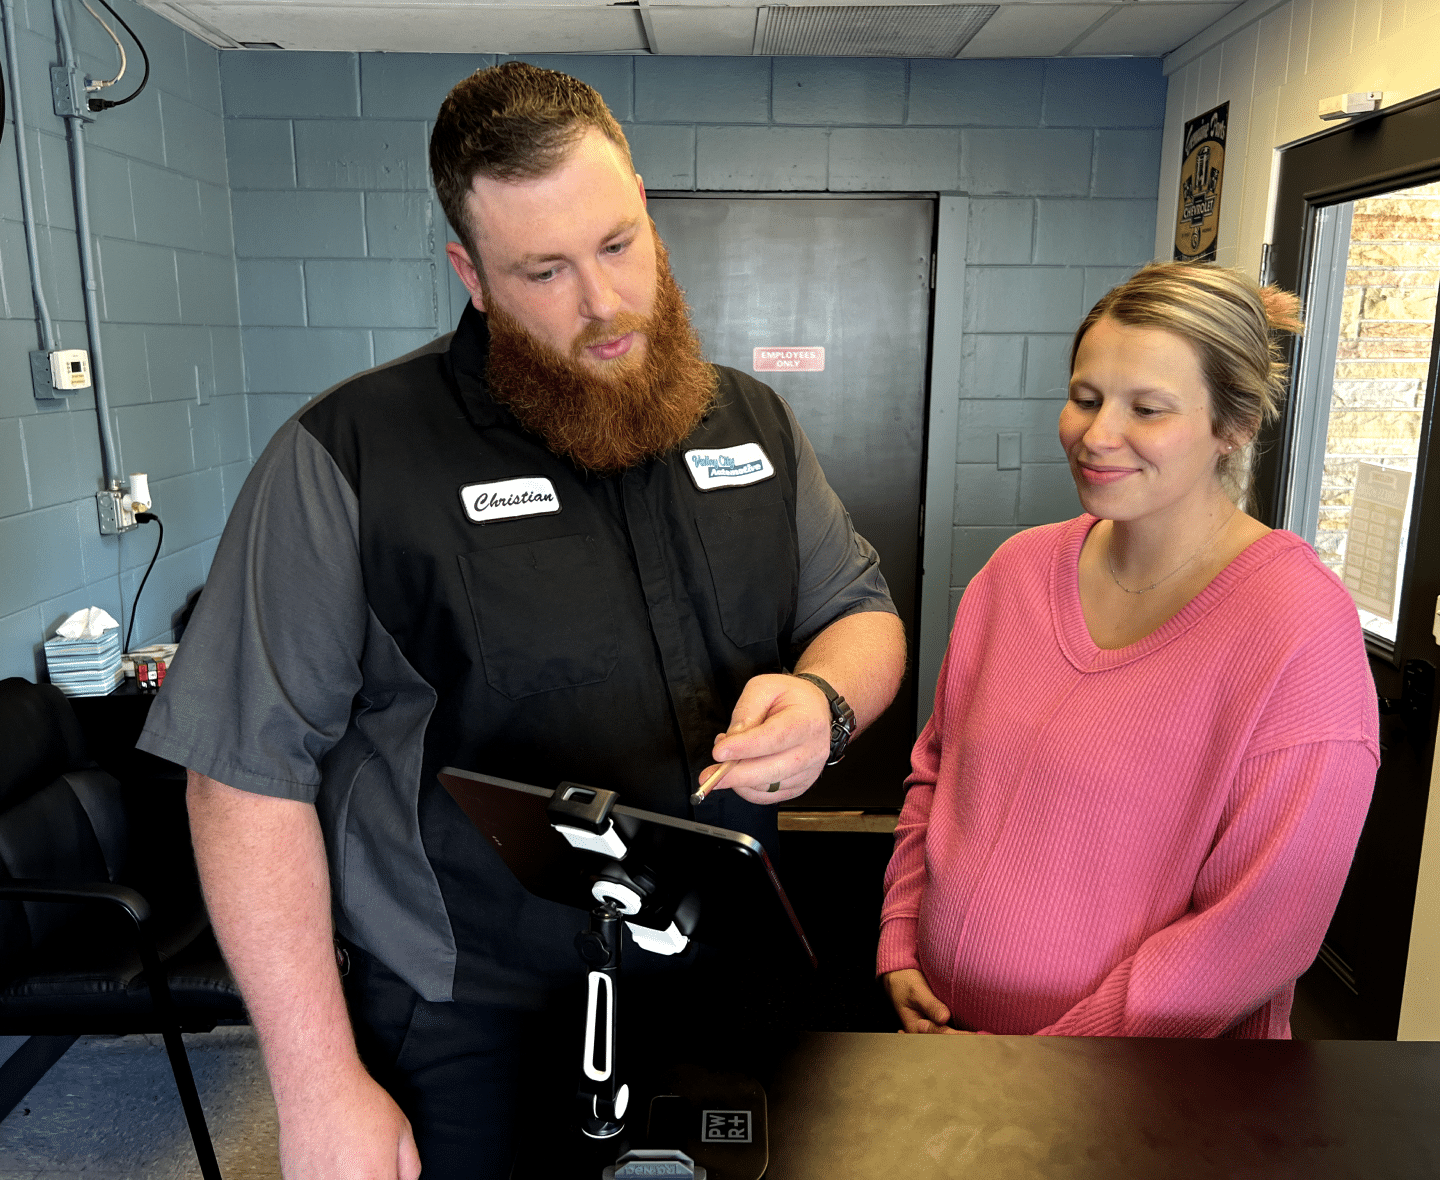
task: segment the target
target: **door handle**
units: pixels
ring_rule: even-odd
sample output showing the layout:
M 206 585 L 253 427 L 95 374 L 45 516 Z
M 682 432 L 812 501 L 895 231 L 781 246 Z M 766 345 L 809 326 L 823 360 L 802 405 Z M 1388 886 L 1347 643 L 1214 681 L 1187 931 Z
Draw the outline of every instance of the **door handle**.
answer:
M 1380 714 L 1402 714 L 1407 722 L 1423 730 L 1429 719 L 1434 697 L 1435 667 L 1426 660 L 1412 659 L 1405 662 L 1402 669 L 1402 695 L 1397 698 L 1379 696 L 1378 701 Z

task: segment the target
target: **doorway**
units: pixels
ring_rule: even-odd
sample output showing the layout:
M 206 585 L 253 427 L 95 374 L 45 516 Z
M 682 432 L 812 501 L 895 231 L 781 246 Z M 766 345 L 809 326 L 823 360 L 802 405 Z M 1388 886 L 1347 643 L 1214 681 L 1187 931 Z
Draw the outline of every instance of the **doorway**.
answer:
M 1325 1035 L 1394 1039 L 1399 1019 L 1436 730 L 1434 618 L 1440 593 L 1440 431 L 1436 429 L 1437 345 L 1436 321 L 1440 271 L 1440 100 L 1409 103 L 1282 152 L 1271 270 L 1274 281 L 1301 294 L 1308 327 L 1295 352 L 1287 413 L 1256 478 L 1263 520 L 1304 535 L 1350 590 L 1360 614 L 1381 711 L 1382 762 L 1370 811 L 1350 875 L 1318 960 L 1301 982 L 1296 1009 L 1307 1003 Z
M 932 280 L 936 201 L 922 196 L 850 197 L 651 193 L 647 204 L 669 251 L 673 272 L 686 295 L 708 359 L 753 374 L 786 399 L 813 445 L 825 474 L 861 532 L 880 552 L 881 567 L 909 639 L 909 667 L 916 667 Z M 916 728 L 916 686 L 913 671 L 890 708 L 795 806 L 804 809 L 899 810 Z

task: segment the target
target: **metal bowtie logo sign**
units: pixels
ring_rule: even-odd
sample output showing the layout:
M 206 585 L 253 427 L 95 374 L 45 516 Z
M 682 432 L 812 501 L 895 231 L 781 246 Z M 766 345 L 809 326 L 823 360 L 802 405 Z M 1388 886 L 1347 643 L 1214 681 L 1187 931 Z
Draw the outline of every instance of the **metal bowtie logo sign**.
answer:
M 1214 261 L 1216 256 L 1229 106 L 1227 102 L 1185 123 L 1179 199 L 1174 250 L 1174 259 L 1182 261 Z

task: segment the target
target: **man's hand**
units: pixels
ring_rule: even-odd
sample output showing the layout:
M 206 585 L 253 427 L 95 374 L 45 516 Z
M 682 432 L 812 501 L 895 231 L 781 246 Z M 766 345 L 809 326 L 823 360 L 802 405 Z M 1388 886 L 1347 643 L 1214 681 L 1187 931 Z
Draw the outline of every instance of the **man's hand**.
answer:
M 955 1034 L 965 1032 L 948 1026 L 951 1014 L 948 1008 L 930 989 L 921 971 L 917 969 L 903 969 L 883 974 L 882 981 L 902 1024 L 902 1033 L 922 1033 Z
M 735 706 L 727 732 L 718 736 L 712 753 L 717 765 L 708 766 L 696 782 L 704 783 L 721 762 L 739 762 L 714 789 L 733 789 L 748 801 L 761 804 L 785 803 L 803 793 L 817 778 L 829 758 L 831 719 L 828 699 L 816 685 L 791 675 L 765 674 L 750 679 Z M 794 669 L 822 677 L 847 701 L 856 716 L 853 736 L 860 733 L 892 702 L 905 666 L 904 630 L 895 615 L 877 611 L 845 616 L 830 625 L 810 642 Z
M 362 1070 L 318 1094 L 280 1107 L 279 1145 L 282 1174 L 285 1180 L 418 1180 L 421 1164 L 409 1122 L 392 1098 Z
M 820 689 L 808 681 L 787 675 L 762 675 L 750 679 L 733 711 L 729 732 L 718 736 L 712 753 L 718 762 L 739 762 L 715 788 L 729 788 L 751 803 L 772 804 L 788 801 L 803 793 L 816 779 L 829 757 L 831 718 L 828 700 Z M 702 782 L 718 767 L 711 765 L 700 777 Z

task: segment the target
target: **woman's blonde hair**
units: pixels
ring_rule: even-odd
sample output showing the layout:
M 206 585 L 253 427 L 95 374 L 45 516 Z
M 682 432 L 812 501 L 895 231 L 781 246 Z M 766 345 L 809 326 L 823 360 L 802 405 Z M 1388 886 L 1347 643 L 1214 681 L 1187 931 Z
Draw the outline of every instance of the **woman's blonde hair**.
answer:
M 1194 348 L 1210 396 L 1212 433 L 1236 444 L 1236 450 L 1220 456 L 1216 472 L 1237 501 L 1247 492 L 1253 439 L 1261 426 L 1277 418 L 1286 383 L 1286 367 L 1278 332 L 1302 332 L 1298 297 L 1275 286 L 1261 287 L 1245 272 L 1208 263 L 1161 262 L 1149 264 L 1099 300 L 1075 332 L 1070 359 L 1072 372 L 1080 343 L 1093 324 L 1105 317 L 1127 326 L 1157 328 L 1180 336 Z

